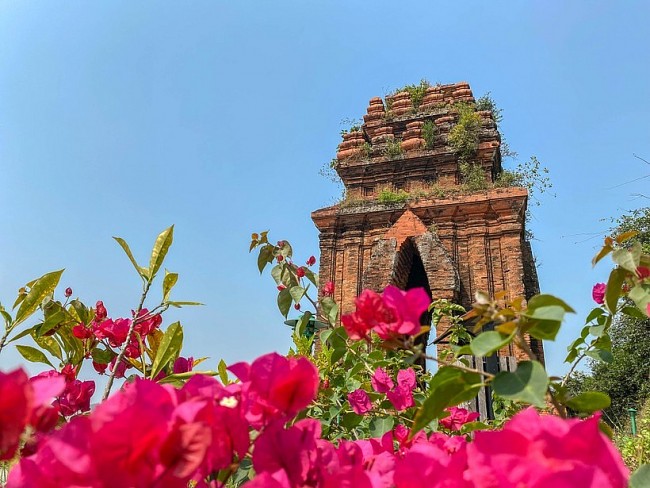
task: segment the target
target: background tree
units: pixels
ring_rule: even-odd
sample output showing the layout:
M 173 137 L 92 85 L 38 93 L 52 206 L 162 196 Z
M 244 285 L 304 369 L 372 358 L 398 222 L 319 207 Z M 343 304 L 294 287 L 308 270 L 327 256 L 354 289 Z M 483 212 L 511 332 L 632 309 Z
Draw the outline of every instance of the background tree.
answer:
M 650 319 L 637 319 L 619 314 L 610 330 L 613 360 L 608 363 L 593 359 L 588 362 L 589 371 L 577 373 L 568 385 L 573 392 L 599 390 L 609 394 L 612 402 L 610 407 L 604 411 L 606 420 L 615 427 L 622 429 L 629 417 L 628 408 L 640 409 L 650 397 Z M 644 252 L 650 252 L 650 207 L 635 210 L 618 218 L 612 231 L 613 236 L 632 230 L 640 232 L 635 238 L 630 240 L 630 244 L 636 241 L 641 242 Z

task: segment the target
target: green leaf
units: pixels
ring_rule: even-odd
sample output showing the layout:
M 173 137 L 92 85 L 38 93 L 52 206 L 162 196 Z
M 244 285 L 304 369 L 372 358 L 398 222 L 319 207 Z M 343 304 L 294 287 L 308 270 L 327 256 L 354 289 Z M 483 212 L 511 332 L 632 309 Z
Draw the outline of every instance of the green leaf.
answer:
M 160 384 L 171 383 L 179 385 L 182 385 L 185 381 L 193 376 L 200 375 L 213 376 L 217 376 L 219 373 L 216 371 L 187 371 L 189 372 L 170 374 L 158 381 Z
M 50 296 L 54 291 L 60 280 L 62 274 L 64 270 L 60 270 L 45 274 L 34 282 L 29 292 L 22 302 L 14 320 L 12 327 L 14 327 L 25 320 L 36 311 L 36 310 L 46 297 Z
M 647 316 L 636 307 L 631 306 L 627 306 L 622 308 L 621 312 L 626 315 L 634 318 L 641 319 L 647 319 Z
M 329 325 L 335 326 L 338 318 L 339 311 L 339 307 L 337 303 L 330 297 L 323 297 L 320 301 L 321 306 L 323 314 L 328 318 Z
M 650 286 L 646 285 L 636 285 L 629 291 L 628 297 L 635 302 L 636 306 L 643 311 L 647 310 L 647 307 L 650 302 Z
M 228 385 L 230 382 L 227 369 L 227 365 L 223 359 L 221 359 L 218 365 L 218 370 L 220 381 L 221 381 L 223 385 Z
M 471 353 L 477 356 L 488 356 L 499 350 L 510 342 L 514 336 L 514 334 L 508 335 L 502 334 L 496 331 L 488 331 L 480 334 L 470 342 Z
M 601 349 L 596 349 L 589 351 L 585 352 L 585 355 L 594 359 L 609 363 L 613 362 L 614 358 L 611 352 L 607 350 Z
M 28 361 L 38 363 L 43 363 L 50 366 L 53 368 L 55 368 L 43 352 L 36 348 L 28 346 L 18 345 L 16 347 L 19 353 Z
M 309 322 L 312 316 L 312 312 L 306 311 L 300 318 L 297 322 L 295 329 L 295 334 L 299 337 L 306 336 L 306 329 Z
M 528 303 L 526 315 L 532 316 L 534 315 L 529 315 L 531 311 L 540 308 L 552 306 L 557 306 L 562 308 L 565 312 L 574 313 L 576 311 L 562 300 L 552 295 L 546 294 L 540 294 L 532 297 Z
M 596 307 L 590 312 L 585 321 L 585 325 L 591 322 L 597 318 L 603 315 L 605 312 L 602 308 L 598 307 Z
M 289 288 L 286 288 L 280 291 L 278 295 L 277 300 L 278 307 L 282 315 L 286 318 L 288 314 L 292 303 L 292 299 Z
M 65 313 L 61 310 L 58 310 L 47 317 L 47 319 L 37 328 L 38 336 L 42 336 L 58 326 L 63 322 L 66 317 Z
M 308 280 L 316 286 L 318 286 L 318 283 L 319 279 L 318 274 L 315 273 L 309 269 L 305 268 L 305 275 Z
M 291 296 L 296 303 L 299 303 L 301 299 L 302 299 L 304 295 L 306 290 L 303 288 L 299 286 L 294 286 L 289 289 L 289 291 Z
M 70 302 L 70 307 L 76 314 L 80 322 L 82 322 L 85 324 L 89 324 L 90 320 L 91 320 L 90 313 L 88 309 L 81 301 L 75 299 Z
M 51 336 L 39 336 L 36 332 L 36 330 L 33 330 L 32 337 L 38 346 L 47 351 L 55 357 L 61 361 L 63 360 L 61 348 L 58 342 Z
M 150 376 L 151 379 L 155 378 L 158 374 L 171 360 L 175 360 L 178 356 L 182 347 L 183 337 L 183 330 L 180 322 L 175 322 L 168 327 L 163 336 L 154 359 Z
M 144 279 L 148 278 L 149 270 L 146 268 L 142 267 L 138 265 L 128 245 L 125 240 L 119 237 L 113 237 L 122 248 L 140 276 Z
M 165 276 L 163 280 L 162 291 L 163 289 L 163 296 L 162 301 L 164 302 L 168 301 L 169 296 L 172 289 L 178 281 L 178 273 L 171 273 L 165 270 Z
M 635 273 L 638 266 L 639 262 L 640 253 L 636 255 L 624 248 L 620 248 L 615 250 L 612 254 L 613 261 L 621 267 L 633 273 Z
M 114 357 L 117 355 L 112 351 L 108 349 L 102 349 L 97 347 L 92 350 L 91 354 L 94 361 L 100 364 L 109 364 Z
M 439 369 L 431 380 L 427 394 L 427 398 L 417 410 L 411 430 L 411 437 L 435 419 L 440 417 L 446 408 L 468 401 L 475 397 L 483 384 L 479 374 L 466 372 L 451 366 L 444 366 Z
M 369 426 L 369 432 L 373 438 L 378 438 L 382 436 L 393 428 L 394 422 L 393 417 L 380 417 L 378 418 L 374 418 L 370 421 Z
M 612 314 L 616 313 L 616 308 L 621 292 L 621 288 L 627 274 L 627 272 L 622 268 L 617 267 L 611 272 L 607 283 L 605 297 L 605 304 L 607 308 Z
M 273 267 L 271 271 L 271 275 L 276 283 L 278 285 L 282 283 L 282 277 L 284 265 L 282 264 L 278 264 Z
M 258 257 L 258 268 L 260 273 L 262 273 L 265 267 L 268 263 L 272 262 L 274 258 L 273 251 L 273 245 L 268 244 L 261 248 Z
M 570 399 L 566 402 L 566 405 L 573 410 L 578 412 L 591 413 L 608 408 L 611 403 L 610 397 L 604 393 L 596 391 L 587 391 L 576 396 Z
M 594 266 L 603 258 L 613 250 L 612 246 L 606 245 L 599 252 L 592 260 L 592 266 Z
M 532 325 L 527 332 L 535 338 L 549 340 L 554 340 L 561 326 L 565 313 L 576 313 L 573 309 L 562 300 L 551 295 L 536 295 L 529 301 L 527 309 L 523 316 L 527 318 L 528 322 Z
M 501 372 L 497 374 L 492 383 L 493 390 L 498 395 L 504 398 L 512 400 L 526 403 L 541 407 L 545 406 L 545 397 L 549 383 L 549 379 L 542 365 L 536 361 L 525 361 L 518 364 L 516 371 L 512 372 Z
M 151 255 L 148 280 L 152 281 L 163 263 L 169 249 L 173 241 L 173 232 L 174 226 L 172 225 L 159 234 L 154 244 Z
M 204 306 L 204 304 L 200 302 L 188 301 L 168 301 L 167 304 L 176 308 L 180 308 L 184 306 Z
M 639 467 L 632 475 L 629 482 L 629 488 L 646 488 L 650 487 L 650 464 L 644 464 Z

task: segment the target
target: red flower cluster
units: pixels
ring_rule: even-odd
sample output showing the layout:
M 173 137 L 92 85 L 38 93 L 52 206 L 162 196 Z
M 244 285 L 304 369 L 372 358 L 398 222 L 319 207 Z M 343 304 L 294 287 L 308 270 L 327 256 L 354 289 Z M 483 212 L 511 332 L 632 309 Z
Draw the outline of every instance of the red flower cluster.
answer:
M 411 368 L 399 371 L 397 375 L 397 385 L 396 387 L 392 379 L 383 368 L 377 368 L 371 379 L 371 384 L 374 390 L 379 393 L 385 393 L 388 399 L 397 411 L 402 411 L 415 405 L 412 391 L 416 388 L 416 382 L 415 371 Z
M 421 330 L 420 317 L 428 308 L 431 301 L 424 288 L 416 288 L 404 291 L 392 286 L 388 286 L 381 295 L 366 288 L 356 300 L 356 311 L 351 314 L 343 315 L 341 321 L 351 339 L 356 340 L 367 339 L 371 331 L 375 331 L 381 339 L 388 340 L 401 335 L 417 335 Z
M 315 398 L 319 382 L 317 369 L 306 358 L 289 358 L 269 353 L 250 364 L 239 363 L 230 369 L 241 378 L 241 383 L 224 386 L 215 379 L 204 375 L 195 375 L 179 390 L 146 380 L 137 379 L 96 408 L 89 416 L 78 416 L 41 442 L 33 455 L 22 458 L 18 466 L 11 471 L 7 487 L 40 486 L 45 487 L 78 486 L 94 487 L 135 486 L 185 487 L 190 479 L 200 481 L 199 486 L 206 486 L 202 480 L 245 456 L 250 446 L 250 425 L 264 432 L 257 436 L 256 447 L 260 454 L 255 461 L 276 455 L 267 452 L 277 435 L 287 435 L 283 425 Z M 0 377 L 0 398 L 12 403 L 10 409 L 0 403 L 0 437 L 3 459 L 11 457 L 33 409 L 33 393 L 22 371 L 16 371 L 8 382 L 2 381 L 6 375 Z M 65 381 L 61 377 L 59 390 L 53 393 L 59 395 Z M 179 369 L 186 369 L 189 365 L 179 361 Z M 18 411 L 14 405 L 26 406 Z
M 365 488 L 414 488 L 425 487 L 502 488 L 557 486 L 624 488 L 629 474 L 616 450 L 599 430 L 597 416 L 586 420 L 567 420 L 539 414 L 532 408 L 515 415 L 501 431 L 478 431 L 472 443 L 463 436 L 418 433 L 410 439 L 408 429 L 400 425 L 380 438 L 354 441 L 340 440 L 337 446 L 321 438 L 321 426 L 318 420 L 306 419 L 285 425 L 315 398 L 318 382 L 317 370 L 307 359 L 268 354 L 250 364 L 239 363 L 229 368 L 242 382 L 225 386 L 209 376 L 194 375 L 180 390 L 138 378 L 86 416 L 77 416 L 54 433 L 42 437 L 33 454 L 23 457 L 10 473 L 7 488 L 34 486 L 44 487 L 79 486 L 97 488 L 127 486 L 186 487 L 192 479 L 201 487 L 217 487 L 217 483 L 205 481 L 251 452 L 256 477 L 245 485 L 250 488 L 271 487 L 283 488 L 351 486 Z M 64 376 L 44 375 L 29 381 L 22 370 L 0 375 L 0 451 L 3 460 L 11 457 L 27 424 L 36 428 L 45 416 L 40 409 L 64 389 Z M 378 371 L 373 382 L 378 390 L 397 389 L 392 379 Z M 410 383 L 406 374 L 396 382 Z
M 531 408 L 515 416 L 501 431 L 477 432 L 474 442 L 467 442 L 464 436 L 447 436 L 437 432 L 428 437 L 421 433 L 409 440 L 407 429 L 400 425 L 380 438 L 354 441 L 340 440 L 338 447 L 320 438 L 320 423 L 314 419 L 302 420 L 287 429 L 277 424 L 261 433 L 254 445 L 253 466 L 258 475 L 245 487 L 256 488 L 268 487 L 279 488 L 314 487 L 413 488 L 436 487 L 473 488 L 506 488 L 554 486 L 563 487 L 621 488 L 627 485 L 628 472 L 619 455 L 599 430 L 597 417 L 586 420 L 564 420 L 551 416 L 540 416 Z
M 0 460 L 7 460 L 12 458 L 17 450 L 26 427 L 30 426 L 37 432 L 47 432 L 55 426 L 59 416 L 59 408 L 51 405 L 52 400 L 60 394 L 66 386 L 64 377 L 60 375 L 52 376 L 43 375 L 30 379 L 24 371 L 19 369 L 8 373 L 0 372 Z
M 444 418 L 439 421 L 440 425 L 446 429 L 452 431 L 459 431 L 464 424 L 478 420 L 479 414 L 476 412 L 470 412 L 465 408 L 452 407 L 446 410 L 449 412 L 449 416 Z

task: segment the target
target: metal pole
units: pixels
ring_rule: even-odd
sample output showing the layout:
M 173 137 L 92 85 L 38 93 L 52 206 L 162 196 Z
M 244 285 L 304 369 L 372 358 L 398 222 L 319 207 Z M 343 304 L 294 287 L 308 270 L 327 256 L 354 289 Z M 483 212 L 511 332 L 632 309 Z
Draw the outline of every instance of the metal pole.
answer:
M 633 436 L 637 436 L 637 431 L 636 416 L 637 410 L 633 408 L 629 408 L 628 411 L 630 415 L 631 423 L 631 432 Z

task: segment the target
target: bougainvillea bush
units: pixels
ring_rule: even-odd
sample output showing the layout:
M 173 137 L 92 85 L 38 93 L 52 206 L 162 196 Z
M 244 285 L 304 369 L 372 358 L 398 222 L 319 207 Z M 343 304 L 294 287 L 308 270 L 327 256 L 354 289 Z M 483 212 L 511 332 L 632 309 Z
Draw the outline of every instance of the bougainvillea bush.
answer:
M 165 271 L 160 299 L 155 305 L 145 306 L 173 239 L 173 227 L 157 238 L 148 268 L 137 263 L 125 241 L 117 239 L 142 279 L 143 290 L 136 307 L 121 317 L 111 315 L 100 300 L 93 308 L 83 304 L 68 287 L 57 300 L 60 272 L 49 273 L 22 288 L 11 312 L 0 307 L 6 329 L 0 340 L 0 351 L 14 342 L 26 360 L 44 363 L 50 369 L 31 378 L 21 369 L 0 373 L 0 460 L 10 467 L 8 487 L 340 487 L 616 487 L 647 486 L 648 466 L 642 466 L 632 478 L 597 411 L 609 406 L 609 397 L 596 391 L 573 396 L 565 388 L 566 379 L 585 356 L 608 360 L 608 331 L 614 314 L 650 315 L 650 258 L 635 247 L 625 247 L 627 235 L 607 239 L 595 262 L 611 253 L 616 265 L 607 283 L 592 290 L 597 304 L 568 352 L 569 374 L 564 378 L 549 377 L 525 341 L 526 335 L 553 341 L 570 306 L 554 296 L 539 295 L 526 302 L 516 297 L 478 295 L 473 309 L 461 315 L 457 305 L 431 300 L 422 289 L 362 291 L 353 312 L 340 317 L 331 282 L 318 291 L 314 256 L 299 266 L 287 241 L 270 244 L 267 233 L 253 234 L 251 250 L 257 250 L 260 273 L 269 265 L 278 290 L 278 307 L 285 318 L 293 307 L 303 313 L 293 324 L 295 346 L 286 356 L 269 353 L 249 363 L 219 364 L 213 372 L 194 369 L 202 361 L 181 356 L 183 329 L 180 323 L 165 325 L 164 312 L 171 306 L 196 305 L 169 298 L 179 275 Z M 513 372 L 489 373 L 473 369 L 466 357 L 491 355 L 511 342 L 528 356 Z M 422 345 L 428 331 L 443 321 L 465 342 L 438 356 L 429 356 Z M 494 421 L 482 419 L 464 407 L 486 386 L 490 386 L 500 407 Z M 91 410 L 95 382 L 77 379 L 83 367 L 108 376 L 107 388 Z M 430 309 L 434 323 L 422 325 L 419 318 Z M 422 371 L 426 360 L 438 362 L 435 372 Z M 115 379 L 123 383 L 112 393 Z

